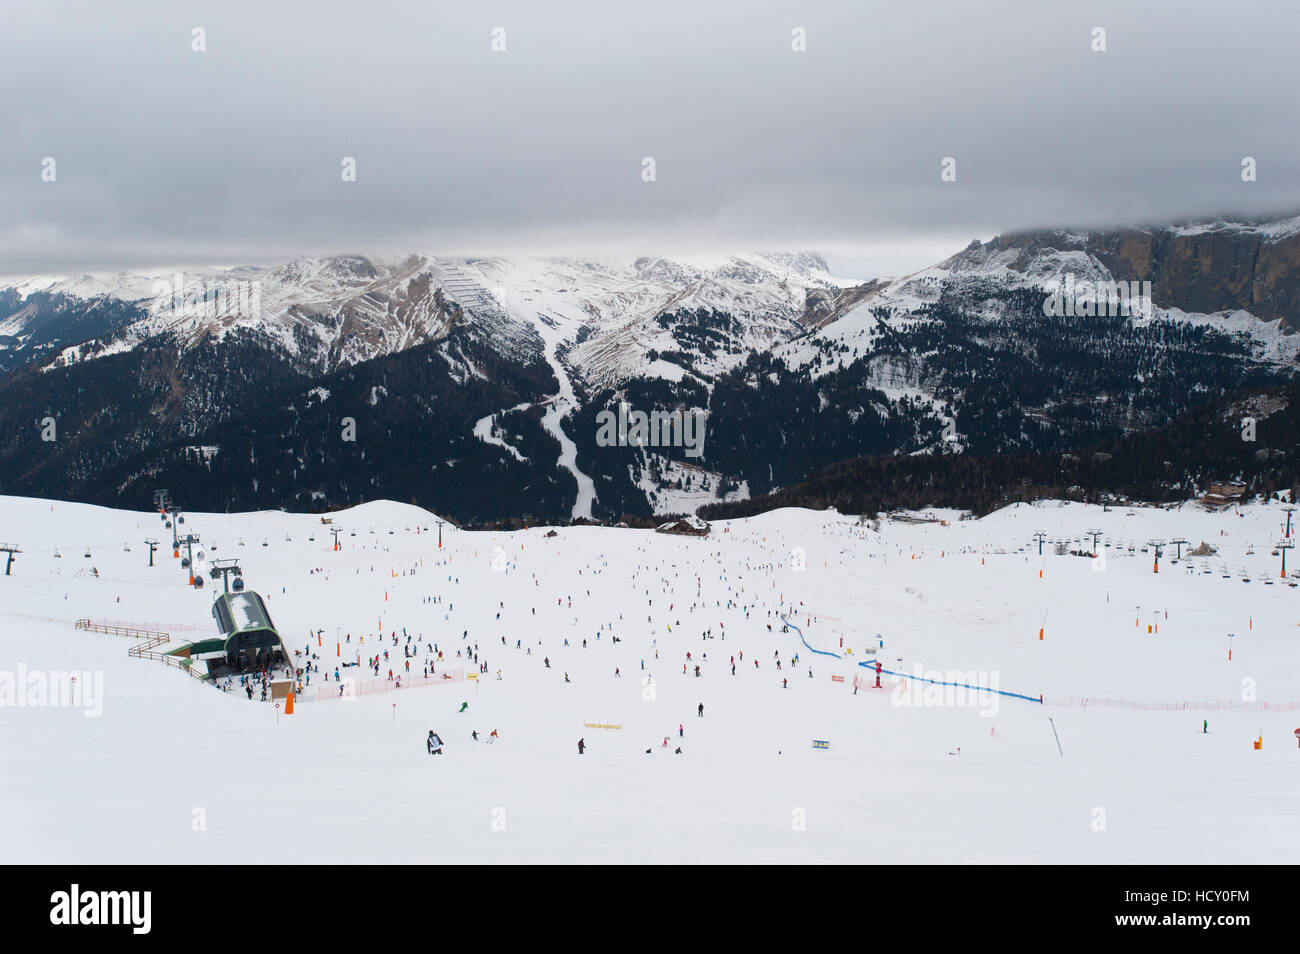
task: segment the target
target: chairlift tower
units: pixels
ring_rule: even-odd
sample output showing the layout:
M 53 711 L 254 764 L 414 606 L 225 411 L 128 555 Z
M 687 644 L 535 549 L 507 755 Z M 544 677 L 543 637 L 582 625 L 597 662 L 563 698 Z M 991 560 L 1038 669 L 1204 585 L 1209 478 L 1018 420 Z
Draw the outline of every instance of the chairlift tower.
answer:
M 1286 515 L 1285 537 L 1289 539 L 1291 536 L 1291 524 L 1292 520 L 1291 515 L 1295 512 L 1297 508 L 1293 506 L 1284 508 Z
M 236 592 L 242 589 L 241 580 L 244 572 L 235 559 L 226 559 L 224 560 L 215 560 L 210 563 L 209 569 L 212 576 L 221 575 L 223 583 L 223 589 L 226 594 L 230 592 L 229 576 L 233 574 L 236 579 Z
M 148 567 L 154 567 L 154 553 L 159 545 L 159 541 L 154 539 L 147 539 L 143 542 L 149 547 L 149 560 Z
M 22 552 L 16 544 L 6 544 L 0 544 L 0 552 L 6 553 L 7 557 L 5 571 L 6 576 L 11 575 L 11 569 L 15 555 Z
M 1289 539 L 1285 539 L 1276 543 L 1276 548 L 1279 550 L 1281 558 L 1281 571 L 1280 576 L 1284 579 L 1287 575 L 1285 563 L 1286 559 L 1286 551 L 1295 547 L 1295 542 Z
M 1188 540 L 1182 537 L 1169 541 L 1169 545 L 1173 545 L 1177 547 L 1176 560 L 1181 560 L 1181 547 L 1185 545 L 1190 545 Z
M 1159 565 L 1159 561 L 1163 548 L 1168 544 L 1163 540 L 1147 540 L 1148 545 L 1154 549 L 1154 558 L 1153 573 L 1158 573 Z
M 169 512 L 164 510 L 160 516 L 164 524 L 172 530 L 173 539 L 172 543 L 173 549 L 173 558 L 179 558 L 179 551 L 180 545 L 183 541 L 179 534 L 179 525 L 184 523 L 183 511 L 176 509 Z
M 343 530 L 344 528 L 331 526 L 330 531 L 334 537 L 333 548 L 337 552 L 340 548 L 339 539 L 339 535 Z
M 1038 544 L 1039 554 L 1041 557 L 1042 553 L 1042 548 L 1043 544 L 1047 538 L 1047 534 L 1043 531 L 1035 531 L 1034 536 Z
M 200 539 L 198 535 L 188 534 L 178 541 L 178 546 L 182 544 L 186 547 L 186 556 L 183 566 L 187 568 L 189 572 L 189 585 L 194 586 L 201 585 L 201 581 L 196 585 L 196 578 L 194 574 L 193 553 L 193 545 L 200 543 Z
M 1085 532 L 1093 538 L 1092 556 L 1096 557 L 1098 550 L 1098 541 L 1103 532 L 1101 529 L 1090 529 Z

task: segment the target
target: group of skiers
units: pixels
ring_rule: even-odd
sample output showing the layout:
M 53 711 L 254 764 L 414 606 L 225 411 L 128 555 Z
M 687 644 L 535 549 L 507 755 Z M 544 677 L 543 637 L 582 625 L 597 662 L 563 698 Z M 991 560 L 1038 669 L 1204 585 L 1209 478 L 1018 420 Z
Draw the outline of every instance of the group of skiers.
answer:
M 427 754 L 442 754 L 443 741 L 438 733 L 430 728 L 426 741 Z M 491 745 L 500 739 L 499 731 L 493 728 L 486 741 Z M 479 735 L 476 729 L 471 731 L 470 736 L 473 741 L 480 741 Z M 460 711 L 464 712 L 469 703 L 465 703 Z

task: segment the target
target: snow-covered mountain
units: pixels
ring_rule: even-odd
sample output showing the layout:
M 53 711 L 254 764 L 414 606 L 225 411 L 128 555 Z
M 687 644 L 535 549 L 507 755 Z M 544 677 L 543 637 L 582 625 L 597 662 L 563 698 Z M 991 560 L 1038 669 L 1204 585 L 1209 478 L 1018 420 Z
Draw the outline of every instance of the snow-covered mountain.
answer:
M 306 367 L 325 372 L 444 338 L 453 323 L 466 318 L 486 331 L 500 351 L 520 353 L 536 342 L 527 329 L 559 324 L 584 341 L 572 355 L 577 368 L 593 381 L 609 382 L 644 372 L 646 352 L 675 346 L 670 334 L 654 322 L 666 312 L 702 310 L 729 314 L 736 319 L 733 353 L 767 347 L 797 333 L 809 291 L 838 288 L 821 258 L 807 253 L 733 256 L 679 261 L 657 258 L 583 260 L 519 258 L 457 260 L 419 255 L 388 262 L 354 255 L 296 260 L 276 267 L 187 268 L 178 272 L 122 272 L 21 278 L 0 283 L 0 340 L 19 349 L 47 314 L 49 302 L 82 302 L 84 311 L 112 303 L 128 306 L 136 313 L 104 334 L 87 340 L 63 340 L 64 348 L 43 356 L 47 364 L 65 364 L 127 350 L 159 335 L 174 334 L 186 347 L 252 331 Z M 736 363 L 721 359 L 712 365 L 720 371 Z M 679 375 L 665 364 L 662 372 Z
M 710 257 L 456 258 L 415 254 L 390 260 L 353 255 L 300 259 L 272 267 L 238 266 L 10 279 L 0 291 L 0 488 L 115 503 L 142 501 L 148 483 L 201 470 L 215 506 L 241 498 L 246 506 L 334 506 L 366 500 L 387 484 L 387 496 L 423 499 L 466 520 L 532 514 L 605 517 L 669 512 L 789 486 L 828 464 L 863 454 L 1060 450 L 1160 424 L 1228 390 L 1289 380 L 1300 353 L 1300 217 L 1264 223 L 1213 222 L 1100 232 L 1054 230 L 999 236 L 913 274 L 857 284 L 840 279 L 813 253 L 751 253 Z M 598 441 L 600 416 L 624 406 L 647 413 L 699 413 L 709 420 L 702 453 L 688 457 L 681 446 Z M 1151 306 L 1115 314 L 1049 308 L 1053 288 L 1092 289 L 1116 282 L 1143 288 Z M 32 422 L 49 418 L 60 424 L 58 443 L 43 440 Z M 335 439 L 343 420 L 366 421 L 356 442 Z
M 1150 282 L 1153 318 L 1214 328 L 1228 334 L 1250 337 L 1258 360 L 1293 365 L 1300 350 L 1300 337 L 1294 333 L 1300 313 L 1300 216 L 1265 222 L 1218 221 L 1106 232 L 1050 230 L 999 236 L 986 243 L 976 242 L 940 263 L 906 276 L 879 280 L 844 290 L 810 310 L 818 334 L 809 340 L 789 345 L 777 352 L 796 366 L 807 364 L 825 342 L 869 347 L 880 335 L 923 316 L 946 296 L 964 295 L 990 320 L 1006 316 L 997 297 L 1012 289 L 1037 291 L 1072 280 L 1076 282 Z

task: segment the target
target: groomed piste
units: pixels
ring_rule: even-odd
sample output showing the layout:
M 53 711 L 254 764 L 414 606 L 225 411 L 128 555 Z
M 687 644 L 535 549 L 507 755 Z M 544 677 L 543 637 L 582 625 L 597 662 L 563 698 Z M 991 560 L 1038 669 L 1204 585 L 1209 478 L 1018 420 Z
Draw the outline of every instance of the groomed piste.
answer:
M 22 550 L 0 589 L 0 811 L 24 821 L 6 836 L 7 859 L 38 862 L 284 863 L 285 845 L 250 833 L 249 823 L 314 833 L 290 845 L 294 862 L 546 862 L 872 861 L 1300 863 L 1300 819 L 1290 806 L 1300 759 L 1294 734 L 1300 589 L 1287 586 L 1263 542 L 1277 529 L 1279 508 L 1253 504 L 1233 513 L 1059 504 L 1012 506 L 978 520 L 941 510 L 873 527 L 853 516 L 793 509 L 715 525 L 707 538 L 585 526 L 481 534 L 459 530 L 412 506 L 382 501 L 329 515 L 340 549 L 313 513 L 185 514 L 207 555 L 238 560 L 249 589 L 261 594 L 304 684 L 292 714 L 274 692 L 220 686 L 128 651 L 134 643 L 109 631 L 172 632 L 149 651 L 160 656 L 216 636 L 212 585 L 196 590 L 169 550 L 149 566 L 144 539 L 157 532 L 158 514 L 0 497 L 0 536 Z M 1115 543 L 1104 563 L 1036 550 L 1034 531 L 1071 541 L 1089 527 Z M 1213 542 L 1215 557 L 1153 562 L 1120 541 L 1176 537 Z M 861 691 L 865 648 L 913 691 Z M 1251 584 L 1218 573 L 1218 562 L 1248 567 Z M 1200 706 L 1131 704 L 1131 700 L 1201 700 Z M 83 705 L 60 696 L 74 674 Z M 844 824 L 870 804 L 872 825 Z M 443 743 L 439 757 L 426 753 L 431 729 Z M 1104 833 L 1092 826 L 1098 805 L 1107 813 Z M 821 633 L 843 635 L 839 652 Z

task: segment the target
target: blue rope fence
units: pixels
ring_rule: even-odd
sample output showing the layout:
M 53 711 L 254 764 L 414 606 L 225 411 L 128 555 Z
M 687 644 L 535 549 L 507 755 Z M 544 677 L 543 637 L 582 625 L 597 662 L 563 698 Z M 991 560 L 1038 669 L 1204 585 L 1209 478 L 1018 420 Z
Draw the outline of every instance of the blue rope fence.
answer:
M 1042 698 L 1005 690 L 996 689 L 959 682 L 951 682 L 921 677 L 908 673 L 882 668 L 881 673 L 936 685 L 958 687 L 992 693 L 1011 698 L 1015 698 L 1038 704 L 1042 704 Z M 797 633 L 802 643 L 810 652 L 838 659 L 842 658 L 836 653 L 816 649 L 809 644 L 798 626 L 790 621 L 783 615 L 779 615 L 783 623 Z M 876 664 L 875 660 L 859 661 L 858 665 L 874 672 Z
M 1041 698 L 1014 692 L 959 682 L 952 682 L 930 679 L 926 677 L 918 677 L 912 674 L 890 670 L 882 667 L 881 673 L 942 686 L 948 686 L 961 687 L 1020 699 L 1038 704 L 1043 703 Z M 865 661 L 858 664 L 874 672 L 875 662 Z
M 811 646 L 807 641 L 799 627 L 791 622 L 785 616 L 779 616 L 785 625 L 795 630 L 804 646 L 811 652 L 822 655 L 838 659 L 842 658 L 837 654 L 832 652 L 819 650 Z

